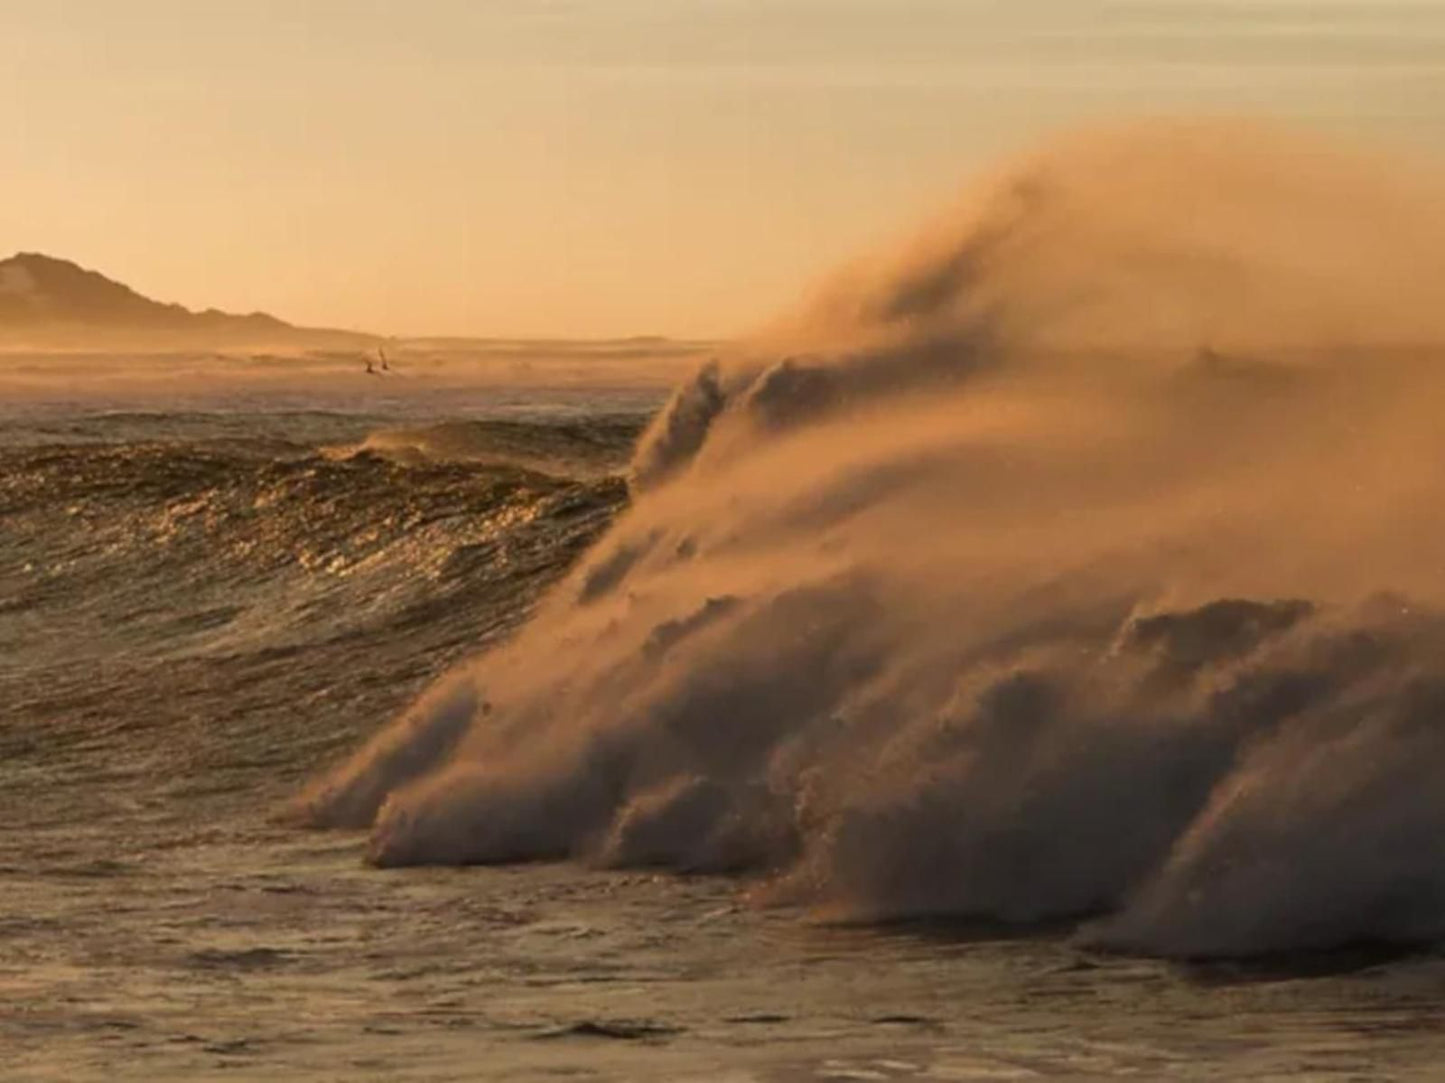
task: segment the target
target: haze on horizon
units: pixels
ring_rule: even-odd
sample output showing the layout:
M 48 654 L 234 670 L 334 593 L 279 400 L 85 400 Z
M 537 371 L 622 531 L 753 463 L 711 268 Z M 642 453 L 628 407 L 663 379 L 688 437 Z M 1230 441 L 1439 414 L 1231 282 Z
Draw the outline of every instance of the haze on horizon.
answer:
M 0 121 L 12 136 L 0 247 L 70 257 L 167 302 L 273 313 L 296 323 L 406 334 L 723 336 L 771 314 L 820 272 L 947 203 L 965 175 L 1079 122 L 1166 113 L 1266 115 L 1331 130 L 1431 147 L 1445 113 L 1445 7 L 1425 0 L 755 0 L 251 0 L 131 0 L 8 0 L 0 5 Z

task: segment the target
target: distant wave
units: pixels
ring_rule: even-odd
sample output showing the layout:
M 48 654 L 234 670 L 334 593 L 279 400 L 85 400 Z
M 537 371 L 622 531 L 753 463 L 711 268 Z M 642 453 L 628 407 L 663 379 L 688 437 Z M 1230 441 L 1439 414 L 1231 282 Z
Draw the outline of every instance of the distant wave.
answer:
M 371 826 L 373 861 L 383 865 L 577 858 L 612 865 L 759 872 L 755 894 L 852 921 L 959 915 L 1019 923 L 1083 917 L 1095 943 L 1178 956 L 1249 955 L 1367 941 L 1424 942 L 1445 936 L 1445 579 L 1445 435 L 1439 424 L 1445 235 L 1437 178 L 1265 129 L 1162 124 L 1073 142 L 1026 163 L 895 259 L 858 265 L 795 319 L 696 375 L 653 426 L 632 460 L 636 501 L 509 643 L 456 672 L 297 801 L 296 814 L 314 825 Z

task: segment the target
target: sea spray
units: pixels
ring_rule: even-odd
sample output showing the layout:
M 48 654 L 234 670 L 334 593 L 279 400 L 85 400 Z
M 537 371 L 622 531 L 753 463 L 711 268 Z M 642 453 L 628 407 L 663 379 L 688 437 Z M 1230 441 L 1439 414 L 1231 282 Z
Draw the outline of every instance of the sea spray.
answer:
M 958 915 L 1019 923 L 1090 915 L 1098 942 L 1169 955 L 1235 955 L 1445 935 L 1445 684 L 1444 437 L 1435 415 L 1445 357 L 1445 189 L 1434 176 L 1264 128 L 1164 123 L 1077 140 L 1024 163 L 898 258 L 854 267 L 790 319 L 700 371 L 657 420 L 633 459 L 634 503 L 509 643 L 470 664 L 297 800 L 297 813 L 315 825 L 370 826 L 377 864 L 494 862 L 549 858 L 762 874 L 760 894 L 855 920 Z

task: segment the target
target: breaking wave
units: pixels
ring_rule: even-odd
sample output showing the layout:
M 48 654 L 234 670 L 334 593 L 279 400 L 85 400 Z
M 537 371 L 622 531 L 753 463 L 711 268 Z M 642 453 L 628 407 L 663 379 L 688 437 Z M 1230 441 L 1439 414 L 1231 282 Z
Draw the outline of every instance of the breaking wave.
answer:
M 316 826 L 370 826 L 372 860 L 383 865 L 575 858 L 611 865 L 760 873 L 755 893 L 849 921 L 961 915 L 1016 923 L 1083 917 L 1095 943 L 1178 956 L 1250 955 L 1367 940 L 1419 942 L 1445 937 L 1445 474 L 1445 434 L 1438 424 L 1445 238 L 1437 179 L 1271 131 L 1203 124 L 1160 125 L 1081 140 L 1022 164 L 896 259 L 854 267 L 794 318 L 697 374 L 652 426 L 632 460 L 633 504 L 509 642 L 450 675 L 376 739 L 298 798 L 296 814 Z

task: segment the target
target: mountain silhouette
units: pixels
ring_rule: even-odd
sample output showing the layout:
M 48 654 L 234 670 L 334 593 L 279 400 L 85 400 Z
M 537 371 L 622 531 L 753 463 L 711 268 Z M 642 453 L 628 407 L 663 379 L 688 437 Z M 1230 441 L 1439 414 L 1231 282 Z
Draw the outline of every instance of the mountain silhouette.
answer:
M 27 251 L 0 261 L 0 343 L 43 348 L 85 346 L 95 348 L 114 345 L 136 348 L 207 345 L 343 346 L 370 343 L 373 337 L 351 332 L 296 327 L 266 313 L 232 314 L 213 309 L 193 311 L 180 305 L 157 302 L 104 275 L 64 259 Z

